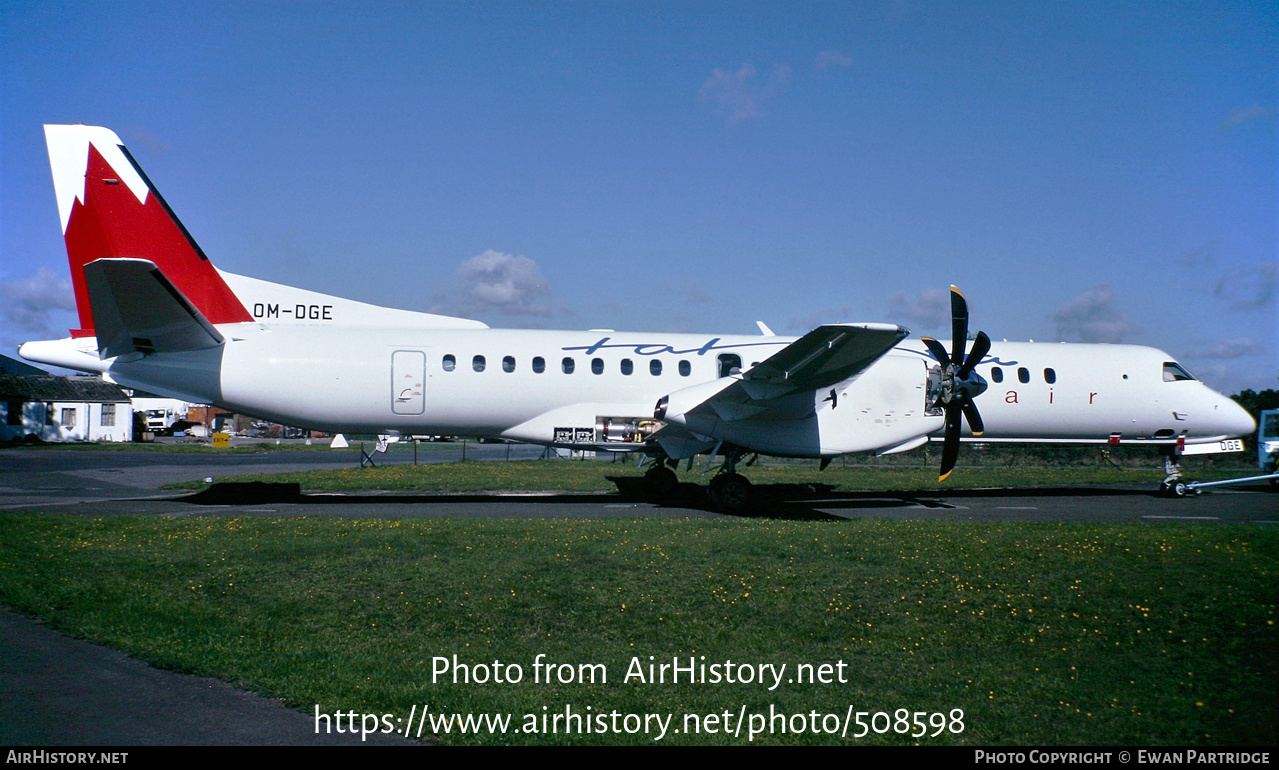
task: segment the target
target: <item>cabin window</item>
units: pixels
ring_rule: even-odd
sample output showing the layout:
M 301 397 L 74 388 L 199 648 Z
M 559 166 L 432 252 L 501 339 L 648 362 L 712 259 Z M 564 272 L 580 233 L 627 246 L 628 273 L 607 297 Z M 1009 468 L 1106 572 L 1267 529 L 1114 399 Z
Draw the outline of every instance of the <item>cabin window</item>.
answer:
M 680 376 L 686 377 L 691 374 L 691 365 L 689 361 L 685 360 L 680 360 L 678 364 L 678 369 Z
M 622 359 L 620 363 L 620 370 L 623 375 L 631 375 L 633 372 L 633 363 L 631 359 Z
M 1175 362 L 1164 362 L 1163 367 L 1163 381 L 1167 382 L 1187 380 L 1194 380 L 1196 379 L 1183 368 Z
M 604 361 L 600 358 L 593 358 L 591 364 L 591 369 L 594 374 L 599 375 L 604 372 Z
M 516 362 L 514 356 L 504 356 L 502 365 L 504 372 L 511 373 L 515 371 L 516 367 Z
M 1019 382 L 1024 383 L 1030 383 L 1030 374 L 1028 369 L 1024 367 L 1020 367 L 1018 370 L 1018 378 Z
M 101 409 L 100 422 L 100 426 L 107 427 L 115 427 L 115 404 L 103 404 Z
M 454 371 L 456 364 L 455 355 L 449 354 L 443 357 L 442 364 L 442 369 L 445 371 Z
M 722 354 L 717 357 L 718 367 L 718 377 L 723 378 L 741 372 L 741 357 L 735 354 Z
M 656 358 L 650 361 L 649 367 L 651 375 L 657 376 L 662 373 L 662 362 Z
M 562 371 L 566 374 L 572 374 L 575 369 L 575 360 L 569 356 L 562 359 Z
M 538 356 L 532 359 L 532 369 L 534 373 L 543 373 L 545 370 L 545 358 Z
M 997 383 L 1001 383 L 1003 380 L 1003 375 L 1001 367 L 993 367 L 991 371 L 991 378 L 993 382 Z
M 486 358 L 482 355 L 475 355 L 472 362 L 473 370 L 477 372 L 484 372 L 486 365 Z
M 1050 368 L 1044 368 L 1044 378 L 1046 383 L 1050 384 L 1054 384 L 1056 381 L 1056 375 L 1054 369 Z

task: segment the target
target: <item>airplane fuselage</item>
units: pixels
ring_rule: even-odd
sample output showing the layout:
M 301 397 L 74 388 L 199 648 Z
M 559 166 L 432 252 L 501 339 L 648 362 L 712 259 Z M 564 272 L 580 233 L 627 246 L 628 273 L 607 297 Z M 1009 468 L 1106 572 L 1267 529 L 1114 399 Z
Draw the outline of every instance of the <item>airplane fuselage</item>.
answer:
M 714 387 L 793 342 L 792 337 L 486 329 L 343 328 L 317 325 L 244 323 L 218 326 L 228 340 L 222 348 L 102 362 L 112 378 L 125 385 L 169 392 L 271 420 L 323 430 L 388 434 L 492 436 L 553 445 L 624 449 L 639 445 L 657 429 L 653 407 L 664 396 Z M 1236 404 L 1194 379 L 1168 379 L 1164 369 L 1173 359 L 1158 349 L 1138 346 L 995 342 L 976 370 L 990 385 L 978 400 L 986 423 L 982 441 L 1039 441 L 1155 443 L 1218 441 L 1243 429 Z M 778 455 L 824 456 L 892 448 L 942 430 L 941 414 L 929 404 L 929 369 L 937 364 L 920 341 L 907 339 L 853 381 L 799 398 L 789 419 L 768 419 L 765 432 L 756 421 L 685 423 L 692 431 Z

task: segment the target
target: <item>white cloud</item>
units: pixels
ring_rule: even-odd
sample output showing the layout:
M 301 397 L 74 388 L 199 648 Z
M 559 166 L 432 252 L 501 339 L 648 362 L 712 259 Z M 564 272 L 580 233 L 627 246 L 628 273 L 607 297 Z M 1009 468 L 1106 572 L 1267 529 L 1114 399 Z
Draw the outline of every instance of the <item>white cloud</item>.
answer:
M 1238 337 L 1224 340 L 1209 348 L 1188 353 L 1187 358 L 1232 359 L 1247 356 L 1261 355 L 1264 351 L 1264 344 L 1247 337 Z
M 895 318 L 900 318 L 924 329 L 931 329 L 947 323 L 952 318 L 948 289 L 929 288 L 921 291 L 917 297 L 912 296 L 903 290 L 890 295 L 888 299 L 891 315 Z
M 58 311 L 74 311 L 76 307 L 72 285 L 70 279 L 41 267 L 33 276 L 0 283 L 0 319 L 7 325 L 14 325 L 24 332 L 40 336 L 55 336 L 51 328 L 51 313 Z M 55 335 L 65 336 L 64 332 Z
M 1271 262 L 1244 268 L 1231 267 L 1218 279 L 1213 289 L 1213 296 L 1228 304 L 1233 310 L 1253 310 L 1271 305 L 1279 288 L 1279 263 Z
M 1108 285 L 1100 284 L 1090 288 L 1074 299 L 1059 306 L 1050 317 L 1057 325 L 1059 340 L 1092 343 L 1119 343 L 1126 336 L 1137 331 L 1136 325 L 1118 308 L 1115 298 Z
M 765 82 L 759 82 L 755 79 L 757 74 L 755 67 L 748 62 L 743 64 L 734 74 L 717 68 L 700 89 L 701 98 L 715 103 L 717 112 L 727 117 L 729 123 L 734 124 L 765 114 L 763 105 L 783 91 L 791 75 L 790 66 L 775 64 Z
M 494 312 L 504 315 L 548 317 L 555 315 L 556 311 L 549 284 L 534 261 L 524 256 L 515 256 L 490 249 L 461 263 L 457 269 L 458 283 L 450 289 L 436 292 L 436 297 L 444 306 L 441 311 L 463 314 L 479 314 Z
M 819 53 L 816 58 L 815 62 L 815 66 L 818 71 L 824 72 L 834 67 L 846 67 L 851 66 L 853 62 L 850 57 L 837 51 L 827 50 Z

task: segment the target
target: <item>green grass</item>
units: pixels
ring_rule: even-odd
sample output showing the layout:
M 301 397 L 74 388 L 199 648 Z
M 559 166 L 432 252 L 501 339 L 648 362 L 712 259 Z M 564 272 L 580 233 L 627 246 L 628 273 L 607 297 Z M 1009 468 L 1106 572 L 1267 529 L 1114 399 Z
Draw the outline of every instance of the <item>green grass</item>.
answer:
M 34 444 L 17 443 L 3 448 L 30 451 L 99 451 L 166 454 L 174 453 L 253 454 L 272 452 L 346 451 L 357 459 L 361 441 L 352 440 L 352 448 L 348 450 L 334 450 L 329 445 L 329 439 L 314 439 L 311 445 L 291 440 L 277 444 L 274 439 L 262 439 L 250 444 L 243 444 L 222 448 L 213 447 L 210 439 L 199 439 L 193 438 L 178 443 L 156 442 L 49 442 Z M 452 449 L 456 450 L 460 445 L 423 442 L 416 447 L 419 453 Z M 414 452 L 412 442 L 399 442 L 388 445 L 388 452 Z M 364 441 L 368 450 L 372 451 L 375 440 Z
M 344 491 L 377 490 L 434 492 L 506 490 L 610 491 L 617 488 L 612 478 L 642 475 L 633 464 L 594 462 L 528 460 L 524 461 L 480 461 L 411 465 L 389 465 L 372 468 L 350 468 L 274 474 L 254 474 L 216 479 L 220 481 L 294 482 L 311 491 Z M 834 465 L 820 472 L 815 463 L 738 467 L 755 484 L 829 484 L 841 490 L 918 490 L 1021 486 L 1055 486 L 1069 484 L 1147 484 L 1153 489 L 1162 477 L 1161 471 L 1154 468 L 1080 467 L 961 467 L 941 485 L 934 467 L 871 467 L 855 465 L 846 468 Z M 1193 473 L 1196 479 L 1230 478 L 1239 472 L 1206 467 Z M 700 464 L 691 471 L 679 471 L 680 481 L 705 485 L 712 475 L 702 475 Z M 209 486 L 200 480 L 169 485 L 175 489 L 201 489 Z
M 569 704 L 580 711 L 711 713 L 750 711 L 808 712 L 964 710 L 964 733 L 920 740 L 927 744 L 1256 745 L 1279 741 L 1278 531 L 1254 527 L 855 521 L 693 520 L 345 520 L 327 519 L 79 517 L 0 513 L 0 601 L 75 635 L 116 646 L 164 667 L 221 678 L 300 708 L 407 715 L 414 704 L 435 711 L 553 713 Z M 620 680 L 632 655 L 647 663 L 648 655 L 757 663 L 847 663 L 847 683 L 802 685 L 626 684 Z M 538 652 L 558 663 L 607 665 L 607 684 L 432 684 L 432 658 L 455 655 L 465 663 L 519 663 L 530 678 Z M 448 743 L 647 743 L 646 736 L 452 736 Z M 812 735 L 766 735 L 765 743 L 910 743 L 904 735 L 872 735 L 859 741 Z M 678 734 L 664 743 L 745 743 L 730 736 Z

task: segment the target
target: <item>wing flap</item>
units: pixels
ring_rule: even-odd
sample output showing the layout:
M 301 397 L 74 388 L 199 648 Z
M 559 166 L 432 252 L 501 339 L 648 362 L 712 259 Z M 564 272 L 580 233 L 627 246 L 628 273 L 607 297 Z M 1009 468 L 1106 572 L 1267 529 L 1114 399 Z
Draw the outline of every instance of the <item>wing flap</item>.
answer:
M 132 353 L 148 354 L 199 350 L 216 347 L 223 343 L 224 337 L 163 274 L 152 261 L 138 259 L 100 259 L 85 265 L 84 272 L 95 323 L 100 357 L 104 359 Z

